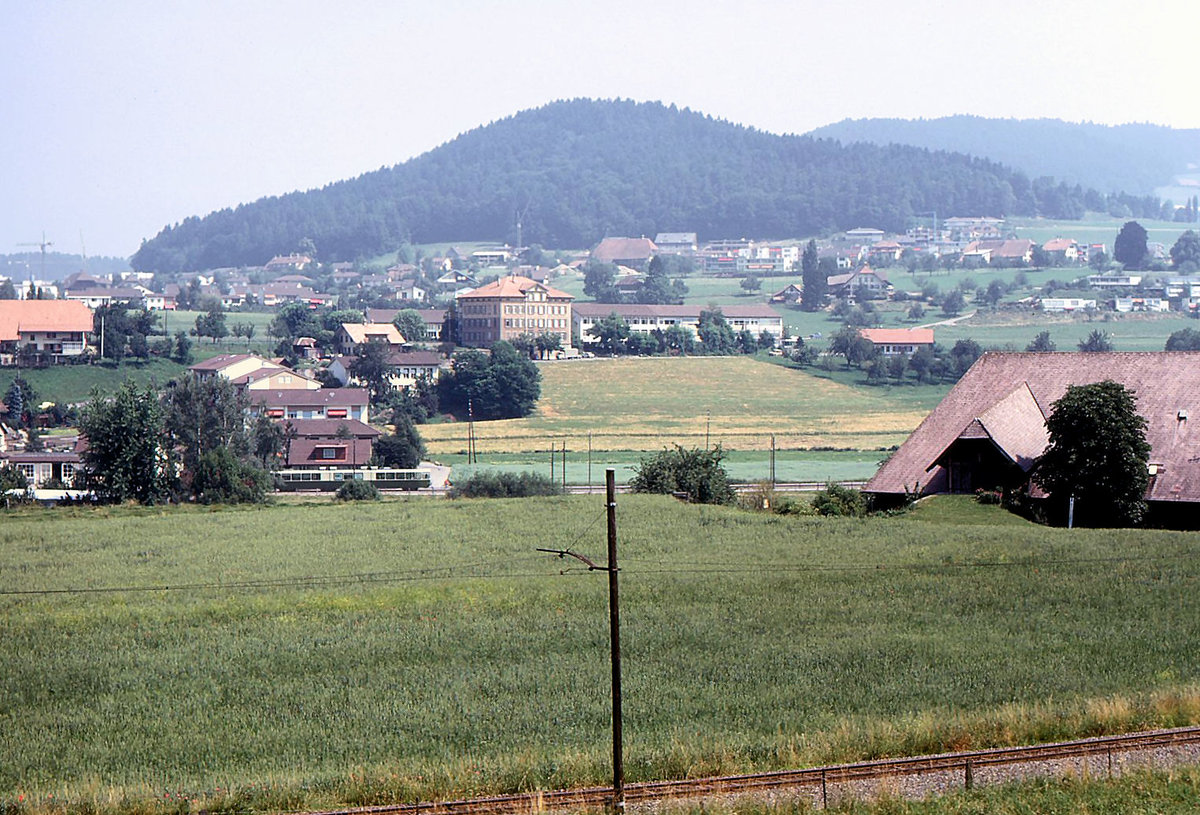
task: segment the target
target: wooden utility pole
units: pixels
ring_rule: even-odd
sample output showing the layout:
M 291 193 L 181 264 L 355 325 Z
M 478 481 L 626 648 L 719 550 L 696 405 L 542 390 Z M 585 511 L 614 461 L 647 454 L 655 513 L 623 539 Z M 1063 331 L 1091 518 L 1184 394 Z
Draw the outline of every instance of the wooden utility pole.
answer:
M 621 663 L 619 611 L 615 487 L 615 470 L 609 467 L 606 471 L 606 492 L 610 617 L 613 712 L 613 812 L 623 813 L 625 805 L 622 730 Z
M 561 559 L 569 556 L 585 564 L 589 571 L 607 571 L 609 576 L 610 623 L 610 646 L 612 681 L 612 741 L 613 763 L 613 796 L 610 810 L 618 815 L 625 810 L 623 755 L 620 631 L 616 526 L 615 469 L 609 467 L 606 471 L 606 499 L 608 564 L 601 567 L 585 556 L 566 549 L 537 548 L 537 551 L 555 554 Z

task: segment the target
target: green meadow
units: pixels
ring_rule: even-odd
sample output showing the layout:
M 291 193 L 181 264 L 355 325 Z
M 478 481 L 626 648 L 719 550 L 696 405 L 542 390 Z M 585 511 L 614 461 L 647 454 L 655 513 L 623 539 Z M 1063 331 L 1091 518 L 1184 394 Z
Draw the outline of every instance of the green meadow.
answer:
M 10 512 L 0 525 L 0 807 L 7 812 L 165 812 L 321 808 L 606 782 L 609 771 L 607 580 L 535 549 L 567 548 L 604 560 L 604 506 L 599 495 L 496 501 L 400 500 L 347 506 L 326 502 L 243 510 L 102 508 Z M 1200 720 L 1200 559 L 1196 535 L 1170 532 L 1045 529 L 963 499 L 933 499 L 902 517 L 849 520 L 761 514 L 642 496 L 618 498 L 627 775 L 632 780 L 768 769 L 1193 723 Z

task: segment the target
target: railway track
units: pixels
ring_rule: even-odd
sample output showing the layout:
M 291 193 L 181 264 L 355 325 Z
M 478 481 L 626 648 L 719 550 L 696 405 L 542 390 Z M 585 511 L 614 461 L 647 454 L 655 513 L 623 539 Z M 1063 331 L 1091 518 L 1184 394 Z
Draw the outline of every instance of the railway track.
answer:
M 626 804 L 636 806 L 671 800 L 723 796 L 805 796 L 819 808 L 851 797 L 864 797 L 881 788 L 896 789 L 910 784 L 914 779 L 926 782 L 922 789 L 929 791 L 968 788 L 1000 779 L 1012 780 L 1014 767 L 1025 766 L 1028 775 L 1043 774 L 1056 767 L 1082 775 L 1102 776 L 1121 772 L 1132 755 L 1188 749 L 1193 757 L 1200 748 L 1200 727 L 1185 727 L 1037 745 L 880 760 L 787 771 L 693 779 L 626 784 L 625 791 Z M 373 815 L 387 813 L 422 815 L 475 815 L 479 813 L 520 813 L 598 809 L 612 802 L 611 786 L 479 797 L 471 799 L 329 810 L 305 815 Z

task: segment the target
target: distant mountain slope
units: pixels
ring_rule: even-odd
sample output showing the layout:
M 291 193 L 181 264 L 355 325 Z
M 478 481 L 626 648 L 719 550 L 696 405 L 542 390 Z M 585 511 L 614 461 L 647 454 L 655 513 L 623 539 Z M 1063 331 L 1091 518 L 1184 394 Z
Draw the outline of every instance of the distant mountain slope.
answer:
M 473 240 L 515 240 L 515 221 L 521 215 L 524 242 L 564 248 L 590 245 L 605 235 L 652 235 L 659 231 L 696 231 L 704 237 L 752 237 L 800 235 L 864 225 L 903 230 L 914 214 L 932 211 L 978 215 L 1035 214 L 1046 191 L 1034 189 L 1028 178 L 992 161 L 904 146 L 843 145 L 803 136 L 778 136 L 656 103 L 575 100 L 554 103 L 480 127 L 405 163 L 313 190 L 268 198 L 181 222 L 143 244 L 131 261 L 136 269 L 165 271 L 263 263 L 275 254 L 294 251 L 304 237 L 314 240 L 321 260 L 339 260 L 385 253 L 406 240 L 416 243 Z M 1065 188 L 1050 196 L 1058 202 L 1072 197 Z
M 835 139 L 843 143 L 900 144 L 965 153 L 1003 163 L 1034 177 L 1048 176 L 1108 192 L 1121 190 L 1134 195 L 1146 195 L 1169 183 L 1174 175 L 1185 171 L 1189 163 L 1200 163 L 1200 130 L 1178 130 L 1146 123 L 1111 126 L 1046 119 L 1027 120 L 986 118 L 962 115 L 936 119 L 849 119 L 814 130 L 810 137 Z

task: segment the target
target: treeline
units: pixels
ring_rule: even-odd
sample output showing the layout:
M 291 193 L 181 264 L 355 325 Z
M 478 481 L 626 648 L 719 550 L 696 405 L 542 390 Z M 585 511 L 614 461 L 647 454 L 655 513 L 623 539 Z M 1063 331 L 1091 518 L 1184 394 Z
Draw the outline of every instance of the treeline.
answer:
M 1145 123 L 1110 126 L 1091 123 L 1072 123 L 1053 119 L 1019 120 L 960 115 L 933 119 L 847 119 L 810 132 L 816 138 L 835 138 L 843 143 L 904 144 L 930 149 L 958 152 L 987 158 L 1015 168 L 1034 177 L 1050 176 L 1106 191 L 1125 190 L 1137 197 L 1146 196 L 1200 159 L 1200 129 L 1179 130 Z
M 408 162 L 313 190 L 264 199 L 169 226 L 141 247 L 131 261 L 137 270 L 176 271 L 260 264 L 311 239 L 322 261 L 351 260 L 392 251 L 402 244 L 476 239 L 517 242 L 516 223 L 521 220 L 523 243 L 560 247 L 587 247 L 606 235 L 653 235 L 660 231 L 694 231 L 706 237 L 759 237 L 823 233 L 865 225 L 901 232 L 918 215 L 929 213 L 1074 217 L 1088 190 L 1032 179 L 992 161 L 901 145 L 841 144 L 832 140 L 790 135 L 778 136 L 660 103 L 577 100 L 557 102 L 480 127 Z

